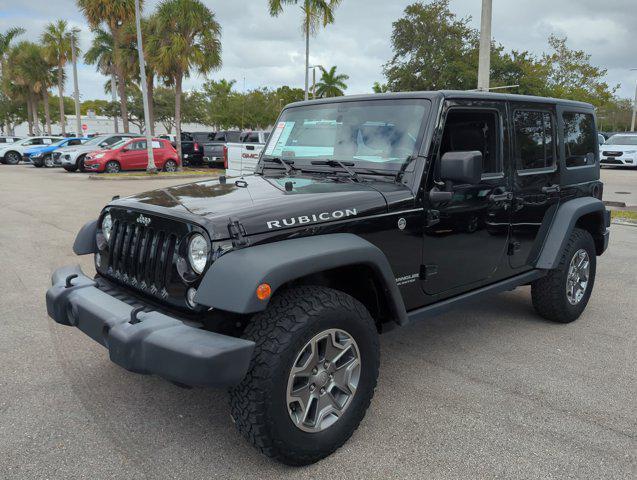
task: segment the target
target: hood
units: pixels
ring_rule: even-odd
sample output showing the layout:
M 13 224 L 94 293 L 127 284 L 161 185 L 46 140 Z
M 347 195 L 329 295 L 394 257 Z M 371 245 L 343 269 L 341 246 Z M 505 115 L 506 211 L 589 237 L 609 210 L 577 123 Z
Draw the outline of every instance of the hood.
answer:
M 156 190 L 114 201 L 111 205 L 131 208 L 188 219 L 205 225 L 215 240 L 228 238 L 228 224 L 230 218 L 238 220 L 246 230 L 247 235 L 252 235 L 320 224 L 387 212 L 388 206 L 385 197 L 373 184 L 382 182 L 361 182 L 337 181 L 323 177 L 299 178 L 268 178 L 260 176 L 247 176 L 240 179 L 229 179 L 225 185 L 216 180 L 199 182 Z M 286 190 L 286 182 L 293 182 L 293 189 Z M 398 186 L 404 191 L 406 187 Z
M 617 144 L 619 145 L 606 144 L 602 144 L 600 147 L 600 151 L 604 152 L 605 151 L 619 151 L 617 152 L 637 151 L 637 145 L 625 145 Z
M 102 153 L 102 154 L 106 154 L 112 152 L 112 150 L 104 149 L 94 149 L 96 150 L 92 150 L 89 152 L 94 159 L 95 155 Z
M 82 145 L 74 145 L 72 146 L 62 147 L 57 149 L 56 151 L 62 153 L 62 154 L 79 151 L 88 153 L 100 148 L 99 147 L 98 145 L 88 145 L 90 146 Z

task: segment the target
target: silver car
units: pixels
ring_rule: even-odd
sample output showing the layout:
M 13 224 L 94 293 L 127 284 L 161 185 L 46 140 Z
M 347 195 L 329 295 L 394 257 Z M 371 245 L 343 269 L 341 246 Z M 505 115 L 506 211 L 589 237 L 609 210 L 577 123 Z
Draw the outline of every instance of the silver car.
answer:
M 66 147 L 58 149 L 53 152 L 53 161 L 56 166 L 61 166 L 67 171 L 72 172 L 78 170 L 84 172 L 84 159 L 87 154 L 93 151 L 108 148 L 113 145 L 126 138 L 135 138 L 140 136 L 135 134 L 119 133 L 116 134 L 106 134 L 96 136 L 81 145 Z

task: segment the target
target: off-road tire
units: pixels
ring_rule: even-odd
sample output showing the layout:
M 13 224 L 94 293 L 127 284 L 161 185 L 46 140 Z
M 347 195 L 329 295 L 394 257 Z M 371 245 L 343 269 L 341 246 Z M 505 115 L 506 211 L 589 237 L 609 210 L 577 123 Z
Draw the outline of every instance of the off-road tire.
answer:
M 590 233 L 584 229 L 575 228 L 572 233 L 561 255 L 558 267 L 550 272 L 544 277 L 535 281 L 531 285 L 532 303 L 538 314 L 549 320 L 560 323 L 569 323 L 574 321 L 581 315 L 589 300 L 594 284 L 596 268 L 596 253 L 594 241 Z M 573 257 L 580 249 L 584 249 L 588 255 L 590 264 L 588 283 L 583 297 L 577 304 L 573 305 L 568 301 L 566 290 L 567 277 L 570 263 Z
M 255 315 L 244 333 L 244 337 L 256 343 L 248 374 L 238 386 L 230 389 L 231 414 L 240 433 L 262 453 L 285 464 L 297 466 L 311 464 L 325 458 L 343 445 L 357 428 L 370 404 L 377 381 L 380 357 L 378 334 L 374 321 L 367 310 L 361 303 L 345 293 L 325 287 L 302 286 L 289 289 L 275 296 L 266 310 Z M 322 431 L 310 433 L 301 430 L 292 422 L 286 403 L 287 382 L 290 370 L 300 350 L 316 334 L 330 328 L 344 329 L 354 338 L 360 351 L 361 367 L 359 384 L 350 405 L 336 423 Z
M 107 162 L 104 168 L 104 172 L 107 173 L 118 173 L 121 171 L 121 167 L 119 163 L 119 162 L 112 160 Z M 108 166 L 110 165 L 111 167 Z

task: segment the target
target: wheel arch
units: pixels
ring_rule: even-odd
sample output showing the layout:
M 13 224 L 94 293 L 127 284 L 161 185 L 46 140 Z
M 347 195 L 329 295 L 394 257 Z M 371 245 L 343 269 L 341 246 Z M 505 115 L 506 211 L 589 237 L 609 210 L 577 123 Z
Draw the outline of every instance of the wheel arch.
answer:
M 583 197 L 566 201 L 560 205 L 551 224 L 540 254 L 535 266 L 541 269 L 555 269 L 559 262 L 560 255 L 574 228 L 580 228 L 589 232 L 594 239 L 597 255 L 602 255 L 607 245 L 608 236 L 607 229 L 610 225 L 610 215 L 601 200 L 591 197 Z
M 265 310 L 270 299 L 262 301 L 256 297 L 256 287 L 263 283 L 270 284 L 273 295 L 287 287 L 297 285 L 321 285 L 340 290 L 353 296 L 366 306 L 378 324 L 390 320 L 403 324 L 407 323 L 406 310 L 389 263 L 380 249 L 358 236 L 344 233 L 306 237 L 275 242 L 232 251 L 215 261 L 204 275 L 195 298 L 196 302 L 213 308 L 241 314 L 250 314 Z

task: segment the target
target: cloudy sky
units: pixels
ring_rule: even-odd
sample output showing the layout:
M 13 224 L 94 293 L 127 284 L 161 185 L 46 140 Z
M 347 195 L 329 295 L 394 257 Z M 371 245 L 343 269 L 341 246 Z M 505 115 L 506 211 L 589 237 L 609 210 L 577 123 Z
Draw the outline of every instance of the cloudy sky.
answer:
M 529 50 L 538 54 L 547 48 L 546 39 L 550 33 L 569 36 L 569 46 L 590 52 L 594 63 L 608 69 L 607 81 L 612 85 L 620 84 L 619 96 L 633 98 L 637 72 L 628 71 L 630 67 L 637 68 L 637 53 L 635 29 L 637 25 L 637 0 L 607 0 L 601 4 L 595 0 L 493 0 L 493 37 L 509 49 Z M 248 89 L 260 86 L 276 87 L 284 84 L 303 87 L 304 42 L 300 30 L 300 7 L 290 6 L 280 18 L 269 18 L 266 0 L 202 0 L 215 13 L 223 29 L 223 68 L 209 77 L 235 79 L 242 89 L 244 77 Z M 311 40 L 311 63 L 328 66 L 337 65 L 339 70 L 350 75 L 348 94 L 371 92 L 373 81 L 383 81 L 382 66 L 391 56 L 390 36 L 393 22 L 400 17 L 406 5 L 414 2 L 406 0 L 344 0 L 336 15 L 336 22 Z M 91 35 L 73 0 L 0 0 L 0 32 L 12 26 L 22 26 L 27 30 L 26 39 L 36 40 L 47 22 L 63 17 L 82 30 L 82 49 L 88 48 Z M 106 79 L 94 71 L 93 66 L 79 65 L 81 98 L 107 98 L 102 88 Z M 472 25 L 479 27 L 481 0 L 451 0 L 451 9 L 460 16 L 472 16 Z M 205 79 L 194 76 L 186 82 L 186 88 L 196 88 Z M 159 0 L 145 0 L 145 11 L 151 11 Z

